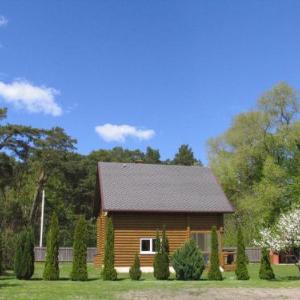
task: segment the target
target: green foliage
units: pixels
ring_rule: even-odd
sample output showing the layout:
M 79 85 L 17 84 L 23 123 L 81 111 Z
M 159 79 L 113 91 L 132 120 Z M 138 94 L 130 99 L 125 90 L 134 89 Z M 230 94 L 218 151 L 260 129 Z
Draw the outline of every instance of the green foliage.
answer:
M 168 239 L 166 235 L 166 231 L 164 226 L 162 235 L 162 239 L 160 242 L 160 236 L 158 231 L 157 230 L 156 241 L 156 252 L 157 252 L 154 257 L 153 267 L 154 269 L 154 277 L 159 280 L 166 280 L 168 279 L 170 275 L 169 266 L 169 244 Z
M 142 273 L 140 266 L 140 260 L 138 254 L 135 254 L 134 261 L 134 262 L 129 271 L 130 278 L 133 280 L 140 280 Z
M 160 162 L 160 154 L 158 148 L 157 150 L 155 149 L 150 148 L 152 147 L 147 147 L 144 160 L 145 160 L 146 163 L 157 164 L 161 163 Z
M 18 239 L 17 246 L 15 261 L 15 272 L 17 279 L 23 279 L 27 280 L 31 278 L 34 272 L 34 240 L 32 230 L 26 230 L 22 232 L 21 232 Z
M 210 261 L 210 265 L 208 275 L 208 279 L 211 280 L 222 280 L 223 278 L 220 270 L 219 257 L 219 253 L 218 240 L 217 231 L 215 226 L 212 227 L 211 236 L 211 246 Z
M 117 280 L 117 273 L 114 267 L 114 230 L 112 221 L 111 217 L 107 219 L 106 232 L 105 246 L 104 259 L 104 266 L 102 272 L 102 276 L 104 280 L 113 280 L 111 281 Z
M 193 239 L 188 240 L 183 246 L 175 251 L 171 259 L 172 265 L 176 273 L 176 279 L 181 280 L 199 280 L 204 270 L 205 266 L 203 256 L 201 252 Z
M 209 141 L 209 161 L 212 168 L 223 188 L 227 196 L 233 203 L 236 209 L 235 216 L 228 216 L 225 220 L 225 244 L 233 246 L 236 234 L 234 218 L 238 219 L 243 228 L 245 244 L 249 245 L 253 240 L 258 238 L 258 233 L 261 227 L 268 227 L 274 224 L 281 212 L 287 211 L 294 205 L 299 204 L 300 194 L 299 184 L 300 180 L 300 150 L 298 146 L 300 141 L 300 129 L 298 96 L 295 90 L 285 83 L 281 82 L 263 95 L 257 102 L 257 107 L 248 112 L 238 114 L 234 119 L 230 128 L 222 135 Z
M 87 231 L 87 227 L 85 219 L 81 216 L 78 221 L 76 226 L 74 235 L 73 254 L 73 262 L 71 276 L 70 276 L 73 281 L 84 281 L 88 279 L 87 266 L 87 247 L 86 243 Z
M 235 273 L 237 277 L 238 280 L 248 280 L 249 278 L 249 276 L 247 268 L 247 257 L 245 252 L 245 248 L 243 236 L 241 228 L 239 226 L 237 236 L 237 251 L 236 268 Z
M 59 225 L 57 216 L 54 212 L 51 218 L 51 220 L 50 227 L 48 231 L 47 238 L 47 242 L 45 269 L 44 267 L 43 279 L 46 280 L 58 280 L 59 278 L 59 261 L 58 257 L 59 253 Z
M 197 161 L 194 156 L 192 149 L 187 145 L 181 145 L 178 150 L 179 151 L 175 154 L 174 163 L 174 164 L 179 165 L 191 166 L 196 164 L 197 162 Z M 199 160 L 198 164 L 202 165 L 202 164 Z
M 271 266 L 270 262 L 269 251 L 265 248 L 262 249 L 262 250 L 260 266 L 259 273 L 259 277 L 260 279 L 269 280 L 275 279 L 275 275 Z
M 14 234 L 12 230 L 7 229 L 2 232 L 2 268 L 5 270 L 12 270 L 14 269 L 15 257 L 16 249 L 17 247 L 18 235 Z
M 2 233 L 0 230 L 0 275 L 2 274 L 4 270 L 3 255 L 3 246 L 2 237 Z
M 167 253 L 165 254 L 169 255 L 169 243 L 166 233 L 165 225 L 163 228 L 162 234 L 161 245 L 161 253 Z

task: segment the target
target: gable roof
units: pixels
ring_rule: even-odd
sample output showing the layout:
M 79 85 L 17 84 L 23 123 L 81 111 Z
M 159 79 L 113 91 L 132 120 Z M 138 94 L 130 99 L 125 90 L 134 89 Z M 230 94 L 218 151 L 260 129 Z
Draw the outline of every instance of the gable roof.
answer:
M 128 163 L 114 163 L 100 162 L 98 164 L 101 204 L 103 211 L 127 211 L 184 212 L 209 212 L 230 213 L 234 211 L 232 206 L 226 197 L 211 170 L 207 167 L 191 166 L 160 165 Z

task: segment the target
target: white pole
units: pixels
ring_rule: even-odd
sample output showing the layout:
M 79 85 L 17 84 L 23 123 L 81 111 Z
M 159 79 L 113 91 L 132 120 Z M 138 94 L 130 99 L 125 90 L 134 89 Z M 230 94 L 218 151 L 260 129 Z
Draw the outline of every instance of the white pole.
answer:
M 42 195 L 42 202 L 41 213 L 40 234 L 40 240 L 39 247 L 42 247 L 43 245 L 43 233 L 44 217 L 44 212 L 45 196 L 45 191 L 43 188 Z

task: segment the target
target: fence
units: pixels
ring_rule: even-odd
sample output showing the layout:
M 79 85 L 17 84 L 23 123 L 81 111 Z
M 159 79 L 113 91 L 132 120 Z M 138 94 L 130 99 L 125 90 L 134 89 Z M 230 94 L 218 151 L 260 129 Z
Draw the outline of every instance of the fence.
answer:
M 69 247 L 60 247 L 59 250 L 59 261 L 62 262 L 71 262 L 73 258 L 73 248 Z M 40 262 L 46 261 L 45 260 L 46 248 L 44 247 L 35 247 L 34 251 L 35 253 L 35 261 Z M 88 248 L 87 249 L 87 262 L 93 262 L 94 257 L 96 254 L 96 248 L 92 247 Z
M 62 262 L 71 262 L 73 257 L 73 249 L 70 247 L 60 247 L 59 250 L 59 261 Z M 260 248 L 251 247 L 247 247 L 246 249 L 246 253 L 249 259 L 249 262 L 259 262 L 261 257 L 261 252 Z M 35 260 L 40 262 L 45 261 L 45 253 L 46 249 L 45 247 L 39 248 L 41 247 L 35 247 Z M 93 262 L 94 257 L 96 254 L 96 248 L 92 247 L 88 248 L 87 249 L 87 262 Z M 227 247 L 222 250 L 226 251 L 236 251 L 236 248 L 232 247 Z
M 247 256 L 248 256 L 249 262 L 254 263 L 260 262 L 261 256 L 261 250 L 260 248 L 252 247 L 246 247 L 245 251 Z M 235 251 L 236 253 L 236 247 L 227 247 L 222 250 L 226 251 Z

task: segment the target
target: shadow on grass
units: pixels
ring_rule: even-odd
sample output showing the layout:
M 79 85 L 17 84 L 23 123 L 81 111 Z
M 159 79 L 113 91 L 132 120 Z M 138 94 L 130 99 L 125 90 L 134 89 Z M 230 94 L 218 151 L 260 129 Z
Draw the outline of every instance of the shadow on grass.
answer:
M 3 288 L 7 288 L 21 286 L 18 284 L 14 283 L 10 284 L 4 283 L 0 283 L 0 290 Z
M 272 281 L 285 282 L 294 281 L 298 281 L 300 280 L 300 276 L 285 276 L 281 277 L 277 277 L 273 280 L 269 280 Z

